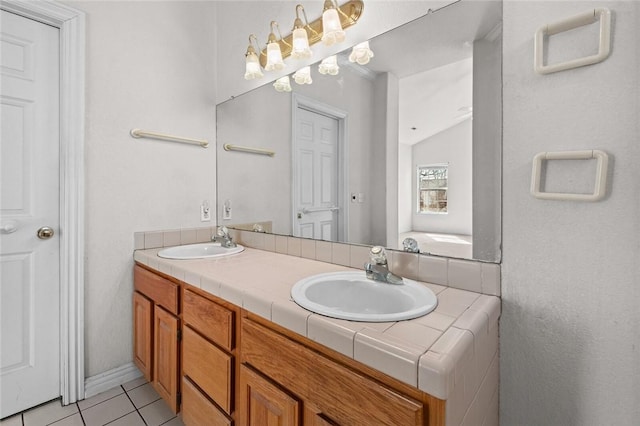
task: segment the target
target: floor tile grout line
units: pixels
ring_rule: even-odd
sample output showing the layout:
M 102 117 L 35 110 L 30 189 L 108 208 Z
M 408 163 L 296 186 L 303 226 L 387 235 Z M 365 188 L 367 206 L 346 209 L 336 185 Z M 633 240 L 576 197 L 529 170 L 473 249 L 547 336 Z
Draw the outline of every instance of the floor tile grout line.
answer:
M 81 419 L 83 425 L 86 426 L 86 421 L 85 423 L 84 417 L 82 413 L 82 409 L 81 411 L 79 404 L 76 402 L 76 403 Z
M 119 396 L 123 394 L 121 393 L 119 394 L 118 394 L 106 399 L 92 405 L 84 408 L 85 409 L 80 409 L 80 408 L 79 404 L 78 407 L 79 411 L 83 411 L 82 410 L 86 411 L 99 405 L 118 397 Z M 127 392 L 122 392 L 125 393 Z
M 78 403 L 72 403 L 75 404 L 78 411 L 62 417 L 45 425 L 49 426 L 55 423 L 73 416 L 73 415 L 78 414 L 80 410 L 77 404 Z M 61 398 L 57 399 L 60 401 L 61 407 L 66 407 L 62 405 L 62 403 Z M 23 426 L 24 424 L 24 411 L 23 414 Z M 68 404 L 67 406 L 70 405 L 72 404 Z
M 124 385 L 121 385 L 125 393 L 129 393 L 128 392 L 138 388 L 144 386 L 148 384 L 150 384 L 150 382 L 146 382 L 139 385 L 127 390 L 128 389 L 124 388 Z
M 109 422 L 108 424 L 112 423 L 134 412 L 135 411 L 140 417 L 145 425 L 147 425 L 147 421 L 140 412 L 141 409 L 153 404 L 162 399 L 161 397 L 140 407 L 137 407 L 129 394 L 129 392 L 139 388 L 148 384 L 149 383 L 143 383 L 129 389 L 125 389 L 123 385 L 119 385 L 123 392 L 134 407 L 134 411 L 125 414 Z M 48 424 L 49 425 L 79 414 L 83 425 L 86 426 L 95 426 L 93 425 L 88 425 L 84 417 L 84 412 L 121 395 L 123 394 L 120 393 L 111 397 L 84 408 L 80 408 L 79 401 L 72 403 L 76 405 L 77 411 L 68 415 L 62 417 Z M 20 422 L 21 426 L 25 426 L 25 413 L 37 407 L 36 406 L 16 414 L 20 416 Z M 179 417 L 177 415 L 165 421 L 162 425 L 163 425 L 168 423 Z M 47 402 L 39 405 L 43 405 L 53 402 L 54 400 Z
M 157 402 L 163 398 L 159 397 L 158 398 L 139 407 L 136 406 L 134 402 L 134 407 L 135 405 L 137 409 L 141 409 L 146 407 Z M 133 404 L 133 401 L 132 402 Z
M 122 385 L 119 385 L 123 392 L 116 395 L 101 402 L 85 408 L 85 411 L 118 397 L 124 394 L 128 396 L 127 397 L 130 401 L 130 398 L 129 398 L 126 391 Z M 105 424 L 109 424 L 114 422 L 134 412 L 135 411 L 131 411 Z M 79 409 L 83 422 L 84 426 L 99 426 L 97 425 L 87 425 L 87 424 L 84 419 L 84 416 L 82 416 L 82 410 Z M 101 426 L 105 426 L 103 425 L 98 425 Z M 135 410 L 135 406 L 134 404 L 134 408 Z
M 161 426 L 165 425 L 177 418 L 178 418 L 178 415 L 175 415 L 175 416 L 165 422 L 160 425 Z
M 124 414 L 121 416 L 115 419 L 114 419 L 103 425 L 101 426 L 106 426 L 111 424 L 131 414 L 135 412 L 136 411 L 131 411 L 131 412 Z
M 147 425 L 147 422 L 145 418 L 143 417 L 138 408 L 133 402 L 127 391 L 125 389 L 125 394 L 130 401 L 133 406 L 134 406 L 135 410 L 138 414 L 142 420 L 145 425 Z

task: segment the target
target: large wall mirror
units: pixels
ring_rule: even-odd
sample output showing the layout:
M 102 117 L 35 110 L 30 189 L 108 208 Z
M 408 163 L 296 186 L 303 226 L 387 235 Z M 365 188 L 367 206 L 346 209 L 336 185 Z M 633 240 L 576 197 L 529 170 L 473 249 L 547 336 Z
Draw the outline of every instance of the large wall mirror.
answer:
M 501 47 L 502 4 L 498 1 L 461 0 L 369 40 L 374 56 L 367 64 L 352 63 L 348 59 L 351 49 L 337 55 L 338 75 L 320 74 L 317 64 L 311 67 L 312 84 L 297 85 L 291 77 L 291 92 L 278 92 L 270 83 L 217 106 L 217 174 L 218 224 L 300 237 L 402 249 L 405 238 L 415 238 L 422 253 L 493 262 L 501 261 Z M 274 156 L 223 149 L 226 144 L 272 151 Z M 294 73 L 295 60 L 286 60 Z

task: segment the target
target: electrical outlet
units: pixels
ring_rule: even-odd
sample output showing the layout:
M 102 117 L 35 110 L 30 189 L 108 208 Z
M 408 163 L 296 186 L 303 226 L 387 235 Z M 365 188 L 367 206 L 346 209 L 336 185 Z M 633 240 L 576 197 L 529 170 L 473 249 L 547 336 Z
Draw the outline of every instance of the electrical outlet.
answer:
M 207 222 L 211 221 L 211 210 L 208 201 L 203 201 L 203 202 L 200 207 L 200 218 L 201 222 Z
M 222 219 L 225 220 L 230 220 L 232 217 L 232 211 L 231 200 L 226 200 L 223 205 Z

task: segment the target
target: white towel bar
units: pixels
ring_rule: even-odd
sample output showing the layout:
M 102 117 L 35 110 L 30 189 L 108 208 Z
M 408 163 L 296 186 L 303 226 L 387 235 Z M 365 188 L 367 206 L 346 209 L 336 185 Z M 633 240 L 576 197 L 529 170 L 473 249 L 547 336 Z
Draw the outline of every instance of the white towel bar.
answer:
M 209 144 L 207 140 L 194 139 L 176 136 L 153 132 L 144 131 L 139 129 L 133 129 L 130 131 L 130 135 L 135 138 L 149 138 L 182 143 L 192 144 L 199 145 L 204 148 L 207 148 Z
M 276 152 L 260 148 L 253 148 L 230 144 L 224 144 L 223 147 L 225 151 L 236 151 L 250 153 L 265 155 L 273 157 Z
M 535 32 L 534 51 L 534 69 L 539 74 L 547 74 L 571 69 L 600 62 L 606 59 L 610 53 L 611 35 L 611 13 L 609 9 L 605 8 L 596 8 L 554 23 L 542 26 Z M 549 65 L 544 64 L 545 41 L 549 36 L 590 24 L 596 22 L 599 18 L 600 22 L 598 54 Z
M 531 194 L 535 197 L 540 199 L 555 200 L 585 201 L 596 201 L 604 198 L 606 190 L 606 186 L 608 163 L 608 156 L 605 152 L 597 150 L 586 150 L 582 151 L 542 152 L 536 155 L 533 160 L 531 187 Z M 543 160 L 587 160 L 589 159 L 597 159 L 594 193 L 590 194 L 560 193 L 543 192 L 541 189 L 541 173 Z

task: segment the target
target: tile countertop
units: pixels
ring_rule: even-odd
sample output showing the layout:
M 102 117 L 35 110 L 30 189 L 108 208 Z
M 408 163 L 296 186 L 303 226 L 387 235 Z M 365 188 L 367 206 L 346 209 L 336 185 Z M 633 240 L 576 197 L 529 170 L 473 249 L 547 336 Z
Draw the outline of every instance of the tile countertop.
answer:
M 138 250 L 134 252 L 134 260 L 221 298 L 389 375 L 436 397 L 445 400 L 451 396 L 456 385 L 464 386 L 470 375 L 479 380 L 489 368 L 498 348 L 497 324 L 500 313 L 500 298 L 427 283 L 423 283 L 437 293 L 438 307 L 429 314 L 413 320 L 383 323 L 366 323 L 329 318 L 303 309 L 290 299 L 290 289 L 298 280 L 315 274 L 353 269 L 338 265 L 255 249 L 247 248 L 242 254 L 216 259 L 173 260 L 157 257 L 158 249 Z

